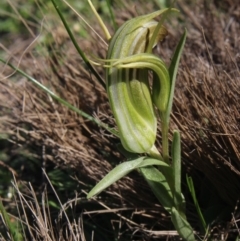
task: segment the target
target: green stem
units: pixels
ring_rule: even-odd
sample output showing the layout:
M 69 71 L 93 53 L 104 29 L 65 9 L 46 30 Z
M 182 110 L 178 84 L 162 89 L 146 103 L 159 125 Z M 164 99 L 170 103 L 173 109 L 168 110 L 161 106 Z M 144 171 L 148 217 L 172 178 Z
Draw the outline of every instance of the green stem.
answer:
M 174 181 L 172 169 L 168 169 L 168 168 L 161 167 L 160 169 L 159 167 L 159 171 L 163 174 L 166 179 L 171 191 L 171 193 L 174 193 Z M 168 151 L 168 137 L 166 142 L 167 146 L 166 146 L 167 148 L 165 149 L 167 153 L 167 157 L 163 158 L 157 149 L 155 145 L 152 147 L 148 153 L 149 156 L 153 158 L 165 161 L 168 165 L 169 160 Z M 168 125 L 166 125 L 167 128 L 165 128 L 167 132 L 165 133 L 168 133 L 168 129 Z
M 162 123 L 161 121 L 162 138 L 162 148 L 163 160 L 167 163 L 169 164 L 169 150 L 168 135 L 169 125 L 169 121 L 167 119 L 169 118 L 166 118 L 166 114 L 165 113 L 161 113 L 161 119 Z

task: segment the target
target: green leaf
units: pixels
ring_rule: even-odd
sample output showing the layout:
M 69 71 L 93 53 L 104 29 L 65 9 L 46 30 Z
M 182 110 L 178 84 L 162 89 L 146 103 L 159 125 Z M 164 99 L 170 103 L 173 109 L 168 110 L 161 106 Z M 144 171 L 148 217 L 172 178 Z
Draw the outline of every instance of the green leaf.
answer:
M 187 35 L 187 31 L 186 28 L 177 46 L 174 54 L 169 68 L 169 72 L 171 83 L 171 89 L 169 97 L 168 106 L 166 114 L 167 118 L 167 122 L 169 120 L 172 107 L 173 100 L 174 94 L 175 85 L 178 68 L 180 60 L 185 43 Z
M 185 212 L 185 200 L 181 192 L 181 147 L 180 134 L 178 131 L 174 131 L 173 135 L 172 152 L 172 166 L 173 170 L 174 186 L 174 192 L 173 194 L 174 198 L 174 202 L 175 206 L 179 212 L 183 215 Z
M 167 181 L 164 175 L 156 168 L 152 166 L 150 167 L 144 167 L 140 168 L 140 170 L 143 176 L 147 182 L 154 194 L 157 198 L 163 207 L 170 213 L 171 213 L 171 210 L 174 204 L 173 202 L 173 198 L 171 190 Z
M 175 192 L 180 193 L 181 193 L 181 151 L 180 134 L 178 131 L 174 131 L 173 135 L 172 152 L 172 157 L 173 165 L 172 163 L 173 168 L 174 184 L 175 188 Z
M 87 198 L 90 198 L 96 195 L 126 175 L 132 171 L 138 168 L 149 166 L 156 165 L 164 167 L 168 167 L 168 166 L 165 162 L 155 159 L 148 157 L 140 157 L 140 158 L 122 163 L 109 172 L 92 190 L 88 193 Z
M 172 213 L 171 218 L 174 225 L 179 234 L 184 240 L 189 241 L 194 241 L 196 240 L 194 236 L 193 230 L 191 226 L 188 222 L 185 217 L 181 216 L 174 206 L 172 209 Z

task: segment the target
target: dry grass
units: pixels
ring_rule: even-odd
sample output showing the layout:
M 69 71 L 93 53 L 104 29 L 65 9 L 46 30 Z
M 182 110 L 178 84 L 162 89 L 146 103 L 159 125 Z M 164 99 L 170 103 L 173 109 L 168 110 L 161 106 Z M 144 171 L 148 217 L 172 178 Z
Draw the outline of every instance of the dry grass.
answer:
M 72 223 L 73 231 L 67 226 L 49 223 L 51 219 L 45 208 L 38 206 L 34 191 L 31 187 L 28 193 L 34 200 L 28 201 L 20 198 L 23 207 L 38 215 L 33 224 L 29 223 L 29 227 L 34 226 L 34 240 L 85 240 L 82 230 L 83 219 L 101 226 L 102 216 L 110 213 L 111 224 L 105 224 L 118 231 L 119 241 L 126 233 L 133 234 L 132 240 L 148 240 L 172 237 L 171 240 L 177 240 L 173 233 L 159 233 L 152 230 L 171 230 L 170 219 L 159 205 L 139 175 L 134 173 L 118 182 L 107 190 L 100 200 L 86 202 L 83 198 L 90 184 L 94 184 L 116 165 L 125 159 L 118 151 L 116 145 L 119 141 L 102 129 L 55 102 L 51 98 L 21 76 L 15 76 L 16 83 L 9 78 L 0 81 L 1 112 L 0 131 L 9 135 L 13 150 L 20 147 L 32 150 L 40 149 L 34 153 L 40 156 L 42 163 L 53 163 L 59 168 L 70 168 L 75 171 L 81 190 L 79 197 L 85 202 L 79 202 L 77 198 L 64 205 L 74 209 L 78 207 L 79 219 Z M 214 197 L 218 198 L 220 203 L 229 207 L 232 213 L 240 197 L 240 84 L 240 51 L 239 36 L 240 28 L 239 17 L 240 8 L 236 2 L 226 1 L 219 7 L 220 3 L 200 0 L 197 4 L 187 4 L 183 1 L 178 6 L 182 11 L 182 15 L 171 24 L 169 36 L 160 49 L 165 59 L 169 59 L 182 31 L 184 25 L 188 30 L 188 38 L 182 59 L 178 77 L 173 113 L 172 128 L 181 129 L 184 172 L 192 176 L 203 208 L 207 208 Z M 48 45 L 48 51 L 40 56 L 33 47 L 26 52 L 21 61 L 20 67 L 60 96 L 87 113 L 96 117 L 114 127 L 114 124 L 105 91 L 90 73 L 76 52 L 61 25 L 55 21 L 55 27 L 49 30 L 53 33 L 52 40 Z M 78 37 L 79 45 L 88 53 L 101 57 L 105 57 L 106 47 L 93 33 L 89 41 Z M 14 56 L 11 61 L 16 63 L 25 49 L 32 42 L 33 38 L 25 40 L 19 38 L 7 49 Z M 226 219 L 222 224 L 226 229 L 222 240 L 227 240 L 228 235 L 236 237 L 239 210 L 237 206 L 233 216 Z M 115 11 L 119 23 L 134 14 L 134 7 L 130 6 L 125 13 Z M 197 219 L 193 205 L 188 205 L 190 222 L 198 229 Z M 6 68 L 1 74 L 2 78 L 12 72 Z M 104 69 L 98 68 L 100 75 L 104 76 Z M 49 232 L 54 229 L 59 231 L 59 235 Z M 213 231 L 220 235 L 221 231 L 214 227 Z M 26 215 L 23 220 L 29 220 Z M 150 4 L 146 8 L 153 8 Z

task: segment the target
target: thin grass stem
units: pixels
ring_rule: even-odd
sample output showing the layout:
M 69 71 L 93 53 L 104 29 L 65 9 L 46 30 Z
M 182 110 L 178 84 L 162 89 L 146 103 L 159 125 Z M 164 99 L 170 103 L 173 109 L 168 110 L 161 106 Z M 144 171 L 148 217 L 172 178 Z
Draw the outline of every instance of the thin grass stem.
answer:
M 101 85 L 105 88 L 106 88 L 105 82 L 104 81 L 98 73 L 93 67 L 86 56 L 77 43 L 77 42 L 65 19 L 63 15 L 59 9 L 59 7 L 56 3 L 55 0 L 51 0 L 58 14 L 61 19 L 63 24 L 66 29 L 71 40 L 77 51 L 82 58 L 85 63 L 87 66 L 91 71 L 97 79 Z
M 118 137 L 118 132 L 115 130 L 111 128 L 106 124 L 93 117 L 89 115 L 83 111 L 72 105 L 70 103 L 63 99 L 58 96 L 50 90 L 35 79 L 16 67 L 0 58 L 0 61 L 9 66 L 23 76 L 24 76 L 31 81 L 41 89 L 48 94 L 54 99 L 65 106 L 71 110 L 75 112 L 86 119 L 87 119 L 93 122 L 99 126 L 102 127 L 117 137 Z

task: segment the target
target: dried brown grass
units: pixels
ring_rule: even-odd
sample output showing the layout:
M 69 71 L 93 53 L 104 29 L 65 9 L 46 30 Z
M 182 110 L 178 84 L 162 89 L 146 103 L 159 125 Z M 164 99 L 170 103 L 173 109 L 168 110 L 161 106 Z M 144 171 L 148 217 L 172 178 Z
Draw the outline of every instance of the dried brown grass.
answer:
M 240 29 L 239 16 L 240 8 L 235 2 L 225 1 L 226 6 L 219 6 L 217 2 L 200 1 L 196 4 L 179 3 L 182 14 L 176 21 L 172 22 L 169 35 L 161 48 L 161 53 L 165 59 L 169 59 L 185 24 L 188 30 L 188 37 L 178 76 L 173 112 L 172 128 L 180 129 L 182 136 L 182 148 L 184 171 L 193 177 L 198 191 L 211 185 L 215 188 L 221 200 L 232 207 L 236 205 L 240 195 L 240 100 L 240 58 L 239 35 Z M 116 165 L 124 159 L 115 147 L 118 141 L 104 130 L 86 120 L 54 101 L 42 91 L 21 76 L 17 76 L 17 81 L 13 82 L 10 77 L 0 82 L 1 116 L 0 127 L 1 133 L 9 134 L 11 142 L 15 143 L 15 147 L 20 145 L 30 149 L 38 147 L 44 147 L 46 151 L 42 158 L 47 162 L 52 162 L 58 167 L 75 169 L 78 174 L 81 188 L 87 190 L 89 184 L 94 184 L 99 180 Z M 112 116 L 105 91 L 88 70 L 72 46 L 61 25 L 57 24 L 56 28 L 51 30 L 53 34 L 53 40 L 48 47 L 48 54 L 40 57 L 34 50 L 29 50 L 22 58 L 20 67 L 54 92 L 82 110 L 100 119 L 111 126 L 115 125 Z M 82 213 L 96 221 L 98 216 L 104 209 L 115 214 L 118 225 L 123 226 L 131 233 L 141 233 L 141 240 L 150 240 L 150 236 L 157 238 L 164 236 L 151 231 L 161 229 L 168 230 L 171 226 L 168 217 L 137 173 L 133 173 L 108 189 L 103 200 L 97 201 L 103 210 L 86 210 Z M 79 45 L 88 53 L 101 57 L 105 56 L 106 47 L 98 40 L 96 36 L 91 33 L 91 40 L 78 39 Z M 16 61 L 32 40 L 17 39 L 15 43 L 8 48 Z M 135 15 L 133 7 L 129 6 L 129 12 L 116 12 L 119 22 L 131 15 Z M 193 208 L 189 205 L 190 219 L 195 224 L 197 219 Z M 12 72 L 6 69 L 1 78 Z M 104 76 L 103 69 L 98 68 L 100 75 Z M 165 237 L 170 235 L 166 232 Z
M 194 169 L 199 170 L 207 177 L 217 190 L 222 199 L 228 204 L 235 205 L 239 198 L 240 182 L 239 183 L 240 169 L 240 107 L 239 101 L 240 95 L 240 75 L 239 66 L 240 62 L 239 53 L 239 37 L 236 33 L 240 30 L 237 13 L 239 12 L 239 7 L 233 4 L 229 8 L 221 10 L 212 4 L 204 4 L 194 11 L 195 18 L 185 5 L 182 10 L 190 17 L 189 23 L 193 24 L 194 29 L 189 27 L 189 36 L 182 64 L 182 68 L 179 75 L 178 87 L 176 95 L 174 118 L 182 131 L 184 158 L 186 158 L 186 165 L 191 165 Z

